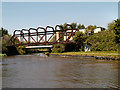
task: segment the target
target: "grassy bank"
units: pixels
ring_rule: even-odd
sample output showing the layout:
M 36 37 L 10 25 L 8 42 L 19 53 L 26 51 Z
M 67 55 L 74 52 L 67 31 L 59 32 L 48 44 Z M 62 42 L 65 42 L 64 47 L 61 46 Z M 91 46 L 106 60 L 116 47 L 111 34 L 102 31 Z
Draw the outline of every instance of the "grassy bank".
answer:
M 95 51 L 93 52 L 71 52 L 57 53 L 51 53 L 51 54 L 64 55 L 74 55 L 87 56 L 101 56 L 114 57 L 120 57 L 120 53 L 119 55 L 118 52 L 114 51 Z
M 0 57 L 4 56 L 8 56 L 5 54 L 0 54 Z

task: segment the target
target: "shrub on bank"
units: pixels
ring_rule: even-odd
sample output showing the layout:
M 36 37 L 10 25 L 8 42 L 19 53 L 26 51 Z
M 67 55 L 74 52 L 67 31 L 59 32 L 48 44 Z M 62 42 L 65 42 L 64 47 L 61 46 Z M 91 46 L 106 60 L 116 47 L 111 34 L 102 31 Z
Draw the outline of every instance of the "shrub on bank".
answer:
M 52 52 L 53 53 L 60 53 L 65 52 L 78 51 L 78 49 L 79 49 L 77 44 L 75 43 L 70 43 L 66 44 L 58 44 L 54 45 Z
M 118 47 L 118 46 L 115 41 L 115 36 L 114 32 L 110 30 L 105 30 L 107 31 L 101 31 L 103 32 L 96 33 L 87 38 L 86 43 L 90 44 L 91 46 L 91 51 L 117 51 Z
M 22 55 L 26 54 L 26 52 L 24 48 L 24 46 L 19 46 L 15 48 L 17 49 L 17 50 L 20 55 Z
M 2 53 L 5 54 L 8 52 L 9 52 L 7 46 L 9 43 L 8 43 L 11 37 L 11 36 L 7 34 L 8 35 L 3 35 L 2 40 Z
M 52 52 L 53 53 L 61 53 L 65 51 L 65 45 L 61 44 L 58 44 L 54 45 Z
M 74 37 L 73 38 L 74 43 L 76 43 L 76 46 L 75 51 L 84 51 L 84 43 L 87 38 L 87 37 L 88 36 L 83 33 L 79 31 L 77 32 L 76 32 Z

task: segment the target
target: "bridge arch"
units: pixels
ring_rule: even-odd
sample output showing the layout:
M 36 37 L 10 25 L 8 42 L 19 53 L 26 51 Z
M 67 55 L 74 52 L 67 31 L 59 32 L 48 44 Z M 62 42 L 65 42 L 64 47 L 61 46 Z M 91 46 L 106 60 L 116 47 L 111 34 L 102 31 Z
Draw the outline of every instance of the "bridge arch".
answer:
M 45 40 L 44 39 L 45 35 L 44 34 L 46 31 L 46 29 L 42 27 L 38 27 L 37 30 L 37 43 L 40 43 L 42 40 L 44 43 Z M 38 39 L 39 36 L 40 39 Z M 40 30 L 40 31 L 39 32 L 39 30 Z
M 28 35 L 29 30 L 27 29 L 23 29 L 21 30 L 23 34 L 22 38 L 23 36 L 23 39 L 27 42 L 25 43 L 30 43 L 27 41 L 29 40 L 25 38 L 25 37 L 29 38 L 27 37 Z M 27 31 L 27 33 L 24 33 L 24 31 Z
M 55 27 L 55 31 L 57 31 L 58 26 L 60 30 L 60 27 L 63 31 L 63 27 L 59 25 L 56 25 Z
M 21 30 L 15 30 L 13 33 L 13 35 L 16 35 L 16 31 L 17 32 L 21 32 Z M 21 33 L 19 33 L 19 34 L 20 34 Z
M 71 24 L 67 24 L 65 25 L 65 29 L 66 31 L 68 26 L 72 28 L 70 29 L 73 29 L 73 26 Z
M 60 42 L 62 40 L 63 36 L 63 35 L 65 32 L 65 31 L 61 25 L 57 25 L 55 26 L 56 36 L 56 42 Z M 58 29 L 59 27 L 59 31 Z
M 47 26 L 46 29 L 46 33 L 45 34 L 49 36 L 47 37 L 46 35 L 46 39 L 48 43 L 55 34 L 56 33 L 53 27 L 49 26 Z M 52 29 L 50 30 L 47 29 Z M 48 39 L 47 40 L 47 38 L 48 38 Z
M 13 41 L 11 42 L 15 44 L 16 42 L 17 41 L 20 45 L 21 43 L 21 39 L 22 31 L 20 30 L 16 30 L 13 32 L 13 36 L 14 38 L 9 40 Z M 20 32 L 18 34 L 15 32 Z M 20 37 L 20 41 L 19 39 Z
M 48 45 L 59 44 L 68 43 L 72 43 L 68 41 L 73 37 L 74 34 L 75 36 L 75 32 L 79 30 L 75 29 L 73 29 L 72 25 L 68 24 L 66 24 L 65 29 L 60 25 L 56 25 L 55 28 L 54 28 L 50 26 L 46 26 L 46 28 L 40 27 L 36 28 L 38 29 L 32 28 L 19 30 L 15 30 L 13 33 L 13 35 L 11 39 L 9 40 L 14 43 L 11 44 L 13 45 Z M 15 40 L 16 40 L 20 43 L 15 44 Z M 52 40 L 51 39 L 52 37 L 56 38 Z M 22 42 L 22 39 L 25 41 L 27 42 Z M 68 27 L 71 27 L 69 30 Z M 50 35 L 49 39 L 48 36 L 48 35 Z M 59 40 L 64 39 L 61 41 Z M 18 32 L 19 34 L 16 33 Z M 17 38 L 19 37 L 20 39 Z M 40 41 L 42 40 L 43 42 Z M 45 41 L 44 39 L 45 37 Z M 60 36 L 57 36 L 58 35 Z
M 31 43 L 31 38 L 34 42 L 32 43 L 37 43 L 35 39 L 32 37 L 35 36 L 36 34 L 37 30 L 38 29 L 33 28 L 29 28 L 28 33 L 28 43 Z M 30 32 L 32 31 L 36 31 L 36 32 Z M 34 34 L 35 34 L 35 35 L 34 35 Z

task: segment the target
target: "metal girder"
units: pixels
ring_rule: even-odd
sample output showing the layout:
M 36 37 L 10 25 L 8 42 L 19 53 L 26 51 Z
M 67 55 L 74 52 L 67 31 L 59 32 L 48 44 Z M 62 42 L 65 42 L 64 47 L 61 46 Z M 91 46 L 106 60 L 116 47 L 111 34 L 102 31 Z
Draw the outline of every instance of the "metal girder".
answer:
M 10 42 L 14 43 L 11 45 L 50 45 L 64 43 L 64 44 L 67 43 L 72 43 L 68 41 L 71 39 L 69 38 L 73 37 L 78 30 L 77 29 L 73 29 L 72 25 L 66 24 L 65 29 L 63 29 L 63 27 L 59 25 L 57 25 L 56 24 L 55 29 L 53 27 L 49 26 L 45 27 L 47 28 L 39 27 L 37 29 L 33 28 L 19 30 L 15 30 L 13 33 L 13 35 L 10 40 Z M 66 40 L 65 40 L 58 42 L 63 36 L 63 39 L 65 35 L 66 36 Z M 55 41 L 53 42 L 49 42 L 51 38 L 52 38 L 55 37 Z M 60 34 L 60 37 L 59 35 L 58 40 L 56 40 L 56 33 Z M 71 29 L 67 29 L 68 26 L 72 28 Z M 51 37 L 47 38 L 49 34 L 49 36 Z M 51 29 L 49 32 L 48 29 Z M 57 29 L 58 27 L 59 29 L 59 30 Z M 68 36 L 66 35 L 69 34 Z M 17 40 L 17 44 L 16 42 Z M 25 31 L 27 32 L 24 32 Z M 32 31 L 34 32 L 31 32 Z M 20 33 L 17 33 L 18 32 Z M 35 37 L 37 38 L 34 38 Z

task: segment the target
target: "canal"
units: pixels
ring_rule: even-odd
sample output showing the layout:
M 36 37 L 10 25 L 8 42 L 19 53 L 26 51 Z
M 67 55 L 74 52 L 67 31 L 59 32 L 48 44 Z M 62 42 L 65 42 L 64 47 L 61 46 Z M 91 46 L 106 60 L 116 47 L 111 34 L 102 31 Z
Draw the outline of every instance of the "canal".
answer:
M 2 75 L 3 73 L 2 84 L 3 88 L 117 88 L 118 86 L 118 61 L 97 60 L 96 60 L 92 58 L 86 58 L 78 57 L 80 58 L 70 57 L 59 57 L 51 56 L 47 57 L 34 55 L 17 55 L 19 56 L 14 56 L 4 57 L 2 62 L 3 68 L 2 67 L 3 70 Z

